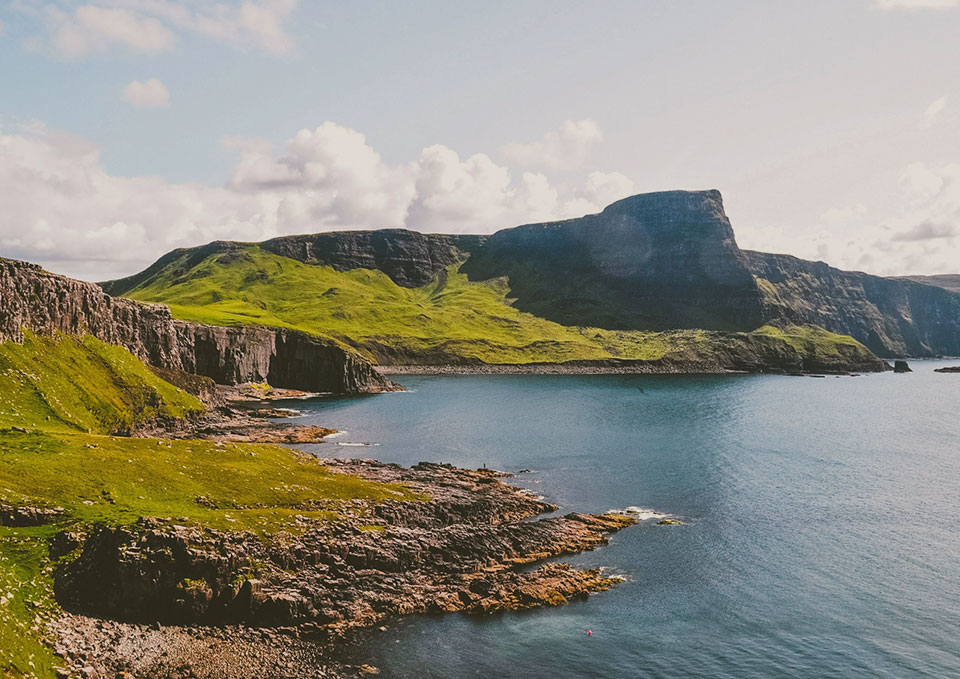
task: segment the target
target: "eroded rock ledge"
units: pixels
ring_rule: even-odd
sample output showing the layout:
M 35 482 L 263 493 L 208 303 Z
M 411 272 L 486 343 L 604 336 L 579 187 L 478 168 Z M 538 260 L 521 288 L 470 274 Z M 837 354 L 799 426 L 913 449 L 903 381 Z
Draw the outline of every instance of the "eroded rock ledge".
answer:
M 376 462 L 328 460 L 331 468 L 370 479 L 403 483 L 430 499 L 422 501 L 330 504 L 345 520 L 303 525 L 299 535 L 282 534 L 263 537 L 173 525 L 165 521 L 148 520 L 126 527 L 99 527 L 75 542 L 79 555 L 61 566 L 55 574 L 56 597 L 76 618 L 61 635 L 61 651 L 74 668 L 92 666 L 99 671 L 131 669 L 135 675 L 164 676 L 185 661 L 172 648 L 166 656 L 140 655 L 137 639 L 150 639 L 142 625 L 154 623 L 205 626 L 197 640 L 233 625 L 283 631 L 296 639 L 315 638 L 320 643 L 403 614 L 446 611 L 491 612 L 560 604 L 610 587 L 618 581 L 596 570 L 581 570 L 562 563 L 547 563 L 535 568 L 523 567 L 557 556 L 588 550 L 606 544 L 609 535 L 634 522 L 630 516 L 573 514 L 526 521 L 555 508 L 489 474 L 424 463 L 408 469 Z M 110 649 L 78 632 L 77 613 L 121 621 L 129 624 L 110 623 Z M 190 661 L 195 676 L 272 676 L 268 668 L 249 667 L 250 659 L 238 674 L 210 673 Z M 250 633 L 237 632 L 237 649 L 252 658 Z M 319 673 L 325 661 L 321 652 L 312 666 L 296 668 L 300 677 Z M 56 543 L 71 548 L 66 537 Z M 274 658 L 268 647 L 262 657 Z

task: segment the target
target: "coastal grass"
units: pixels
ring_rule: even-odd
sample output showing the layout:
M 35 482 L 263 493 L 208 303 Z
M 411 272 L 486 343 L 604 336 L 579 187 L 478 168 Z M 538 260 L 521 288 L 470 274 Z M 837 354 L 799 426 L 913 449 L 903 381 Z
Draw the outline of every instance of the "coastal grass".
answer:
M 590 337 L 576 330 L 518 311 L 507 303 L 508 286 L 504 278 L 479 283 L 471 282 L 454 265 L 425 287 L 407 288 L 398 285 L 382 272 L 363 268 L 340 272 L 330 267 L 310 265 L 261 250 L 257 245 L 248 245 L 240 251 L 212 255 L 181 276 L 177 261 L 127 295 L 137 300 L 166 302 L 178 318 L 220 325 L 257 324 L 291 328 L 336 339 L 380 360 L 392 353 L 401 358 L 434 354 L 439 358 L 456 357 L 503 363 L 603 358 L 610 355 Z
M 772 344 L 785 353 L 827 350 L 836 355 L 830 343 L 856 344 L 865 359 L 870 353 L 854 340 L 820 330 L 816 335 L 792 326 L 780 329 L 763 328 L 753 333 L 726 333 L 691 330 L 656 332 L 622 331 L 566 326 L 520 311 L 511 305 L 509 282 L 505 277 L 470 282 L 455 264 L 439 274 L 430 284 L 415 288 L 400 287 L 382 272 L 363 268 L 340 272 L 328 266 L 312 265 L 264 251 L 254 243 L 225 252 L 215 253 L 197 262 L 189 252 L 173 260 L 125 294 L 137 300 L 167 303 L 177 318 L 218 325 L 257 324 L 295 329 L 338 341 L 386 365 L 463 363 L 518 364 L 605 360 L 656 361 L 661 359 L 705 363 L 715 360 L 721 351 L 758 343 Z
M 95 433 L 127 432 L 137 424 L 158 417 L 178 418 L 201 413 L 205 407 L 195 397 L 159 378 L 139 360 L 123 348 L 107 344 L 90 336 L 79 338 L 68 336 L 44 337 L 27 334 L 22 343 L 8 342 L 0 343 L 0 427 L 42 428 L 51 431 L 79 431 Z
M 13 528 L 0 526 L 0 678 L 52 679 L 55 675 L 56 660 L 51 647 L 44 641 L 44 627 L 56 610 L 52 595 L 52 585 L 46 540 L 52 533 L 50 527 Z
M 798 326 L 794 325 L 783 328 L 767 325 L 753 332 L 757 337 L 765 337 L 785 343 L 802 355 L 814 355 L 825 358 L 833 357 L 838 358 L 842 355 L 857 351 L 863 348 L 862 344 L 850 336 L 834 334 L 816 326 Z
M 124 526 L 147 516 L 172 524 L 232 531 L 248 531 L 266 537 L 284 532 L 293 534 L 318 521 L 336 521 L 342 516 L 338 503 L 359 499 L 372 501 L 428 499 L 400 485 L 375 482 L 331 471 L 313 456 L 274 445 L 220 444 L 211 441 L 129 438 L 61 431 L 28 432 L 0 431 L 0 505 L 54 509 L 60 512 L 51 524 L 29 528 L 0 526 L 0 677 L 53 679 L 56 661 L 45 637 L 45 622 L 59 612 L 53 597 L 48 540 L 60 530 L 102 524 Z
M 156 517 L 178 523 L 217 529 L 250 531 L 265 535 L 282 530 L 295 531 L 301 519 L 336 520 L 336 502 L 359 499 L 372 501 L 421 499 L 401 485 L 366 481 L 356 476 L 330 471 L 314 456 L 271 445 L 217 443 L 199 440 L 167 440 L 43 432 L 27 433 L 7 432 L 0 437 L 0 504 L 63 509 L 64 521 L 118 525 L 132 523 L 143 517 Z
M 379 483 L 332 471 L 314 456 L 273 445 L 129 437 L 120 435 L 155 417 L 178 418 L 199 414 L 204 407 L 197 399 L 161 379 L 128 351 L 88 337 L 26 335 L 22 344 L 0 342 L 0 506 L 55 510 L 48 524 L 30 527 L 0 525 L 0 678 L 54 678 L 57 661 L 45 637 L 45 623 L 59 613 L 53 595 L 48 540 L 67 527 L 82 530 L 95 524 L 124 525 L 149 517 L 168 523 L 211 529 L 252 532 L 265 537 L 283 532 L 294 533 L 317 521 L 337 521 L 342 515 L 342 503 L 351 501 L 420 500 L 427 499 L 399 484 Z

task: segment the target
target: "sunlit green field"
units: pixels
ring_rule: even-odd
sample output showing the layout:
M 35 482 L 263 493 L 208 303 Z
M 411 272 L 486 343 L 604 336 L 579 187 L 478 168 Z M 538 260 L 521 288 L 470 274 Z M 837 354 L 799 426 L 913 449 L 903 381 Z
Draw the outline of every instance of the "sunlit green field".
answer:
M 475 362 L 506 364 L 614 359 L 651 361 L 664 358 L 709 363 L 722 353 L 751 342 L 768 343 L 785 352 L 826 352 L 827 357 L 842 348 L 869 355 L 854 339 L 808 328 L 763 328 L 753 333 L 725 333 L 690 330 L 659 332 L 621 331 L 564 326 L 511 307 L 508 280 L 469 281 L 455 264 L 428 285 L 413 289 L 399 286 L 381 271 L 358 269 L 341 272 L 327 266 L 314 266 L 267 252 L 252 244 L 212 255 L 195 264 L 188 252 L 125 294 L 137 300 L 167 303 L 177 318 L 219 325 L 257 324 L 293 328 L 339 341 L 384 364 L 433 364 Z
M 126 350 L 89 338 L 27 336 L 23 344 L 0 343 L 0 507 L 31 507 L 57 511 L 51 523 L 34 527 L 0 526 L 0 677 L 53 677 L 56 661 L 44 637 L 45 621 L 58 611 L 53 598 L 48 540 L 60 530 L 97 524 L 129 524 L 146 517 L 215 529 L 251 531 L 263 535 L 301 530 L 305 521 L 337 521 L 337 503 L 351 500 L 422 499 L 400 485 L 376 483 L 328 470 L 316 457 L 277 446 L 126 437 L 118 435 L 153 417 L 182 417 L 200 414 L 204 407 L 197 399 L 161 379 Z

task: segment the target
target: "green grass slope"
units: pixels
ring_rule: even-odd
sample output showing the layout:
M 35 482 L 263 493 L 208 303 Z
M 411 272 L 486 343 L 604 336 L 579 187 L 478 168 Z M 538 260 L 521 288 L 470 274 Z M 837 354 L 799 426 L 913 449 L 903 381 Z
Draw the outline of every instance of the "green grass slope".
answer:
M 167 303 L 177 318 L 220 325 L 259 324 L 297 329 L 341 341 L 383 364 L 432 364 L 481 362 L 495 364 L 515 364 L 615 359 L 712 364 L 734 353 L 765 352 L 769 355 L 794 355 L 818 360 L 821 351 L 825 362 L 855 357 L 870 358 L 870 353 L 852 338 L 817 331 L 817 342 L 808 341 L 813 331 L 805 328 L 764 328 L 753 333 L 718 333 L 693 330 L 658 332 L 620 331 L 564 326 L 511 307 L 509 281 L 503 278 L 473 283 L 453 265 L 431 283 L 419 288 L 400 287 L 381 271 L 358 269 L 339 272 L 330 267 L 312 265 L 266 252 L 253 243 L 199 257 L 193 250 L 168 258 L 125 295 L 138 300 Z
M 80 529 L 98 523 L 122 525 L 147 517 L 224 530 L 248 530 L 264 535 L 299 530 L 304 519 L 336 520 L 338 502 L 354 500 L 419 499 L 403 486 L 377 483 L 330 471 L 313 456 L 270 445 L 226 444 L 195 440 L 170 441 L 115 436 L 157 416 L 181 417 L 200 412 L 204 406 L 195 398 L 157 377 L 150 369 L 125 350 L 90 338 L 28 336 L 23 344 L 0 343 L 0 677 L 54 678 L 57 662 L 45 637 L 45 623 L 59 611 L 53 598 L 48 540 L 65 528 Z M 2 525 L 13 509 L 24 507 L 56 511 L 51 523 L 39 526 Z
M 94 433 L 127 433 L 136 425 L 156 417 L 179 418 L 203 412 L 203 405 L 195 397 L 160 379 L 144 364 L 123 348 L 106 344 L 92 337 L 43 337 L 28 335 L 22 344 L 8 342 L 0 344 L 0 428 L 18 427 L 41 428 L 53 431 L 80 431 Z

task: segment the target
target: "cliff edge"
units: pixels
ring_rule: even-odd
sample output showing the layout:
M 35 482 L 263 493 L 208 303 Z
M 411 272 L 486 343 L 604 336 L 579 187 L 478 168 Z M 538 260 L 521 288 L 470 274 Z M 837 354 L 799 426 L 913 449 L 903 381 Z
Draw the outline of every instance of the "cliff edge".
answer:
M 47 272 L 35 264 L 0 258 L 0 341 L 23 342 L 24 330 L 44 334 L 91 335 L 104 342 L 124 347 L 145 362 L 160 368 L 182 371 L 209 377 L 219 383 L 267 382 L 274 386 L 318 392 L 351 393 L 378 391 L 390 387 L 390 383 L 378 374 L 367 360 L 331 340 L 318 338 L 302 332 L 259 326 L 220 327 L 174 320 L 167 305 L 147 304 L 108 295 L 98 286 Z

